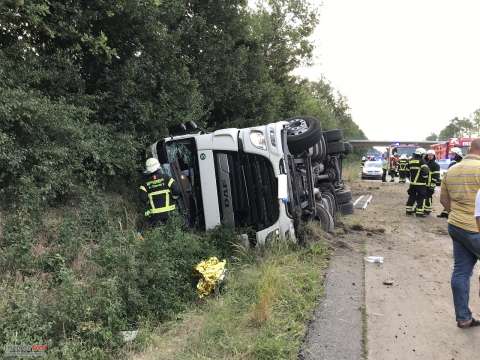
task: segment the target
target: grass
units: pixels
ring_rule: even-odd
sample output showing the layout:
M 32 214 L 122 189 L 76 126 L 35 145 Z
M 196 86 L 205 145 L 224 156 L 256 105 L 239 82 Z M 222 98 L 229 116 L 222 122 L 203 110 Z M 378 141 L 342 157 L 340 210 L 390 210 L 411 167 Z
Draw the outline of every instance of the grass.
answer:
M 361 171 L 360 161 L 355 159 L 347 159 L 349 160 L 343 162 L 342 171 L 342 176 L 344 180 L 348 182 L 352 182 L 360 179 L 360 175 Z
M 280 241 L 276 241 L 268 247 L 249 251 L 241 250 L 242 257 L 253 261 L 248 262 L 242 261 L 236 264 L 227 264 L 229 271 L 224 290 L 218 298 L 209 298 L 182 315 L 180 320 L 166 323 L 155 331 L 148 349 L 141 354 L 132 354 L 131 358 L 136 360 L 163 359 L 297 359 L 299 350 L 306 331 L 307 323 L 317 302 L 323 291 L 323 274 L 326 267 L 328 254 L 327 246 L 321 241 L 310 242 L 304 247 L 300 247 Z

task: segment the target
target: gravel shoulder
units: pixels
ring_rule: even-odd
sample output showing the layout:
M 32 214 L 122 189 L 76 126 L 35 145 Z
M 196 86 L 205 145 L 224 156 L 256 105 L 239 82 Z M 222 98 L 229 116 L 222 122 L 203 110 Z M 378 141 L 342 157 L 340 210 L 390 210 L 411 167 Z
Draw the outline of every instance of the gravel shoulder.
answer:
M 344 360 L 361 359 L 363 354 L 362 333 L 364 294 L 363 255 L 359 246 L 350 248 L 345 247 L 337 249 L 331 259 L 325 285 L 325 296 L 315 311 L 300 355 L 300 359 L 311 360 L 319 359 L 330 360 Z

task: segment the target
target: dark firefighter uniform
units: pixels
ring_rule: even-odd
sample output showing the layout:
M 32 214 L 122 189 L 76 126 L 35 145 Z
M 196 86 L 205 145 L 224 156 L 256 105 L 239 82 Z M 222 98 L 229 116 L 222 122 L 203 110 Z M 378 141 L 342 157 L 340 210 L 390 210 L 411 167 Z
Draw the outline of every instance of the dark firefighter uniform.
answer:
M 436 162 L 434 157 L 434 159 L 427 161 L 427 165 L 430 169 L 427 185 L 427 196 L 425 202 L 425 213 L 430 214 L 433 209 L 433 195 L 435 191 L 436 186 L 440 185 L 440 165 Z
M 406 179 L 409 174 L 408 163 L 409 165 L 409 160 L 406 158 L 401 158 L 399 161 L 399 182 L 402 183 L 406 183 Z
M 167 221 L 170 213 L 176 209 L 175 203 L 173 198 L 179 195 L 179 191 L 174 179 L 166 175 L 164 175 L 159 171 L 154 172 L 154 173 L 147 175 L 144 183 L 140 187 L 142 199 L 146 205 L 145 216 L 149 225 L 154 225 L 158 223 L 163 223 Z
M 457 154 L 456 153 L 454 157 L 451 161 L 448 167 L 449 168 L 453 166 L 462 161 L 463 157 L 462 157 Z
M 420 155 L 415 155 L 409 162 L 410 186 L 408 190 L 408 195 L 409 195 L 406 206 L 406 214 L 411 215 L 415 213 L 418 216 L 425 216 L 425 211 L 424 207 L 427 194 L 427 186 L 429 175 L 429 168 Z

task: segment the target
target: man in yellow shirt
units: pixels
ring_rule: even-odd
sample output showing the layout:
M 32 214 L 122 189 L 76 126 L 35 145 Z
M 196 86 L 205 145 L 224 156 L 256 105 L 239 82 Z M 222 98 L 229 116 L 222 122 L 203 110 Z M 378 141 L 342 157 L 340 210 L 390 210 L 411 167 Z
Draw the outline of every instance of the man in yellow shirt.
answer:
M 475 200 L 477 192 L 480 188 L 480 138 L 472 141 L 470 153 L 464 158 L 462 162 L 450 168 L 443 178 L 440 202 L 449 213 L 448 222 L 448 230 L 453 242 L 454 267 L 452 275 L 451 282 L 457 325 L 461 328 L 468 328 L 480 325 L 480 321 L 473 318 L 469 306 L 470 280 L 476 263 L 480 255 L 480 236 L 475 217 Z

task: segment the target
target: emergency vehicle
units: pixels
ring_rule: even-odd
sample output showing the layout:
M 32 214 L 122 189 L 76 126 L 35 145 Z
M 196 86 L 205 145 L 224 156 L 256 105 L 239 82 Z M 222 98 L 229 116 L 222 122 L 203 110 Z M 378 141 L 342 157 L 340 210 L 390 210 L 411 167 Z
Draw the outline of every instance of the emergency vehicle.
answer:
M 437 160 L 448 159 L 449 152 L 453 147 L 457 147 L 461 149 L 463 154 L 467 154 L 469 150 L 471 143 L 474 138 L 451 138 L 447 141 L 441 142 L 437 144 L 431 145 L 431 149 L 435 150 Z
M 406 144 L 394 143 L 387 147 L 386 151 L 388 162 L 388 172 L 392 169 L 397 170 L 398 163 L 398 159 L 403 155 L 407 155 L 407 158 L 411 158 L 416 148 L 419 146 L 415 144 Z

